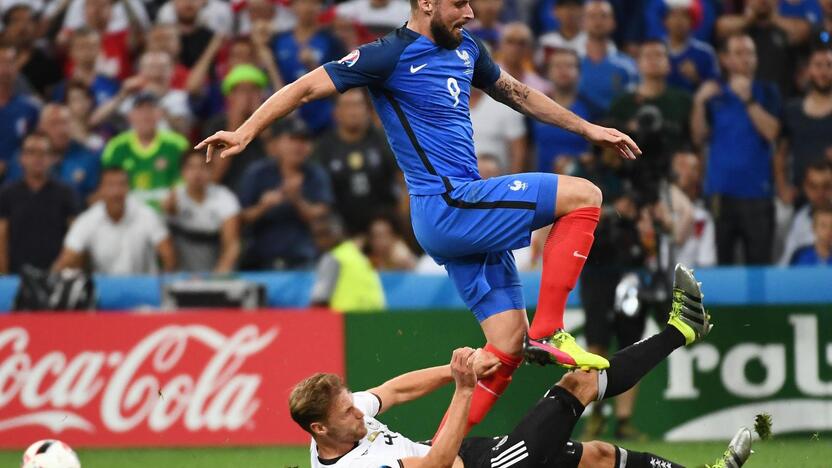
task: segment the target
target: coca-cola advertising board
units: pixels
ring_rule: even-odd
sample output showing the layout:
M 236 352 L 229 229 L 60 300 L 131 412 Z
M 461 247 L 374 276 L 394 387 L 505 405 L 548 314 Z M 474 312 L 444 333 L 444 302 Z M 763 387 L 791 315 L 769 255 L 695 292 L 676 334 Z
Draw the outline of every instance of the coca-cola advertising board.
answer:
M 38 439 L 59 438 L 74 446 L 163 446 L 299 444 L 308 443 L 308 436 L 294 424 L 288 413 L 287 398 L 294 383 L 315 372 L 344 373 L 343 317 L 324 311 L 263 311 L 254 313 L 205 311 L 170 314 L 31 314 L 0 317 L 0 448 L 21 448 Z

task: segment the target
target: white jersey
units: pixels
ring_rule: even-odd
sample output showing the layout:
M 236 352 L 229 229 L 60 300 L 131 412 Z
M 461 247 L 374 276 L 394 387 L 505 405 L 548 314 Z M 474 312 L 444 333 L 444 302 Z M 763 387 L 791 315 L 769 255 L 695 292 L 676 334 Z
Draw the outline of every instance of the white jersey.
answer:
M 427 445 L 416 443 L 401 434 L 392 431 L 385 425 L 374 418 L 380 410 L 380 400 L 374 394 L 367 392 L 355 392 L 353 396 L 354 405 L 365 414 L 364 421 L 367 432 L 364 438 L 359 441 L 355 448 L 333 462 L 327 461 L 321 462 L 318 457 L 317 447 L 314 439 L 310 446 L 312 468 L 374 468 L 387 467 L 396 468 L 400 466 L 399 460 L 404 458 L 425 456 L 431 448 Z

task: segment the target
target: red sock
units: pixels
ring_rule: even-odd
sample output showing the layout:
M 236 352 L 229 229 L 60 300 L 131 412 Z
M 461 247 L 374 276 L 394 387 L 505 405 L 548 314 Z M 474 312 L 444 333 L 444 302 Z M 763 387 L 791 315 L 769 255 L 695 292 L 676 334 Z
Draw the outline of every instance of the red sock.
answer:
M 502 364 L 495 373 L 487 378 L 479 380 L 473 394 L 467 423 L 466 434 L 477 424 L 481 422 L 505 390 L 512 380 L 512 375 L 522 362 L 522 357 L 506 354 L 490 344 L 486 344 L 484 349 L 498 357 Z M 447 412 L 441 422 L 433 439 L 435 439 L 444 425 L 447 417 Z
M 543 268 L 537 308 L 529 333 L 530 338 L 538 339 L 552 335 L 557 330 L 563 328 L 563 317 L 568 296 L 575 286 L 590 250 L 594 239 L 594 232 L 600 217 L 600 207 L 583 207 L 575 210 L 561 217 L 555 222 L 545 243 L 543 254 Z

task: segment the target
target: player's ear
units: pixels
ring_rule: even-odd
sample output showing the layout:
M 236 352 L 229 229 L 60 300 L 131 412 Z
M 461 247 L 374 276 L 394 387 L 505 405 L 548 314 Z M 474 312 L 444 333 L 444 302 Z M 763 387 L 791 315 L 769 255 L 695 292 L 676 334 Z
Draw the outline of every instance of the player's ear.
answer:
M 433 8 L 435 0 L 418 0 L 420 7 L 422 11 L 429 14 L 432 13 Z
M 326 427 L 322 423 L 318 422 L 314 422 L 309 425 L 312 434 L 313 434 L 317 436 L 322 436 L 326 435 L 327 431 Z

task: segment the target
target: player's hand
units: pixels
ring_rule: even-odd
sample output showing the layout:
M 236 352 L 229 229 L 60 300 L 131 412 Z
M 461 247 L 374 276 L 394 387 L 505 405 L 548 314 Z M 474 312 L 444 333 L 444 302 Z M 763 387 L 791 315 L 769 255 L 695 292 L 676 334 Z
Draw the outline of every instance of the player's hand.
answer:
M 501 363 L 499 359 L 493 354 L 482 349 L 477 349 L 469 358 L 470 363 L 478 380 L 488 377 L 494 373 L 500 367 Z
M 609 128 L 591 124 L 590 123 L 585 135 L 587 140 L 596 145 L 613 149 L 623 158 L 633 160 L 642 153 L 640 149 L 632 139 L 627 135 L 613 128 Z
M 249 141 L 242 135 L 238 132 L 219 131 L 205 139 L 193 148 L 199 150 L 206 149 L 206 162 L 210 162 L 218 151 L 220 159 L 230 157 L 239 153 L 246 147 Z
M 454 350 L 450 364 L 452 375 L 458 389 L 473 389 L 477 381 L 477 377 L 474 371 L 472 362 L 469 358 L 474 354 L 474 349 L 467 347 Z

